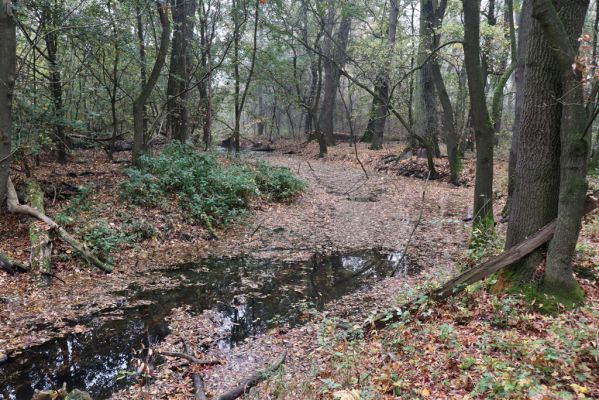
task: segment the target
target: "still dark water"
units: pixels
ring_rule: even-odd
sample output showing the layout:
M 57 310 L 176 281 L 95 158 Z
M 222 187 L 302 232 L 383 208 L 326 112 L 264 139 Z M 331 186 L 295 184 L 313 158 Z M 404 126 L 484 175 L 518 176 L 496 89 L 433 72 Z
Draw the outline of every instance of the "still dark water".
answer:
M 161 271 L 155 271 L 156 278 L 167 277 L 179 281 L 173 288 L 147 290 L 137 287 L 118 293 L 127 299 L 120 308 L 96 317 L 78 321 L 91 327 L 90 331 L 52 340 L 42 345 L 30 348 L 16 358 L 10 360 L 0 368 L 0 399 L 30 399 L 35 389 L 59 388 L 65 381 L 69 389 L 77 388 L 89 392 L 94 399 L 104 399 L 132 382 L 127 379 L 117 379 L 125 371 L 134 369 L 129 364 L 133 356 L 133 350 L 159 342 L 169 333 L 166 318 L 173 308 L 187 305 L 194 314 L 210 309 L 219 312 L 228 336 L 219 342 L 219 346 L 232 346 L 243 339 L 260 334 L 270 327 L 283 323 L 294 325 L 298 323 L 302 310 L 298 303 L 306 303 L 319 310 L 329 302 L 388 276 L 400 258 L 400 254 L 374 250 L 367 250 L 348 254 L 314 255 L 309 262 L 284 262 L 247 257 L 225 258 L 211 258 Z M 407 261 L 401 267 L 408 275 L 418 270 Z M 141 300 L 147 304 L 131 307 L 126 305 Z

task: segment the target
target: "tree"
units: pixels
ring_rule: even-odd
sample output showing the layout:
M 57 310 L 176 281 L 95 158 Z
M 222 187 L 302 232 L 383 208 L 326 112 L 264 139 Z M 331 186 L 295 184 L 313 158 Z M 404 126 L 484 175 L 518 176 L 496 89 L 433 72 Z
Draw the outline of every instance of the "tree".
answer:
M 187 101 L 189 90 L 189 84 L 193 67 L 190 47 L 193 42 L 193 18 L 196 6 L 195 0 L 171 0 L 171 7 L 174 25 L 171 54 L 170 68 L 167 91 L 168 100 L 167 105 L 167 128 L 172 134 L 174 138 L 182 142 L 188 141 L 190 136 L 188 121 Z
M 5 2 L 0 8 L 0 208 L 4 202 L 7 192 L 7 187 L 11 162 L 11 144 L 13 132 L 12 105 L 13 92 L 16 74 L 16 33 L 15 22 L 12 13 L 13 11 L 11 2 Z
M 376 80 L 374 90 L 378 95 L 373 97 L 369 120 L 363 140 L 370 141 L 372 149 L 378 149 L 382 148 L 383 136 L 388 113 L 389 95 L 389 73 L 388 66 L 391 60 L 387 59 L 384 63 L 385 64 Z M 399 11 L 399 6 L 397 0 L 391 0 L 389 7 L 389 17 L 387 33 L 387 46 L 391 54 L 395 45 Z
M 247 7 L 244 0 L 234 0 L 232 4 L 232 9 L 234 28 L 233 38 L 234 54 L 234 79 L 235 83 L 234 96 L 234 124 L 233 135 L 235 150 L 238 154 L 240 150 L 240 140 L 241 118 L 250 85 L 252 81 L 255 65 L 257 49 L 257 42 L 258 28 L 260 4 L 259 0 L 255 1 L 255 6 L 253 32 L 253 39 L 250 58 L 250 65 L 248 73 L 246 77 L 243 90 L 241 90 L 241 81 L 240 66 L 241 62 L 240 51 L 241 34 L 242 25 L 248 18 L 247 11 Z M 243 11 L 243 21 L 239 16 Z M 239 2 L 243 1 L 243 5 Z
M 549 245 L 543 285 L 543 291 L 555 296 L 557 300 L 567 305 L 580 303 L 584 295 L 572 272 L 571 265 L 581 225 L 587 187 L 586 175 L 588 156 L 590 148 L 590 127 L 593 121 L 592 116 L 587 116 L 584 103 L 584 89 L 582 84 L 582 67 L 575 67 L 578 47 L 578 41 L 589 4 L 589 0 L 564 1 L 559 14 L 551 0 L 533 0 L 533 16 L 539 23 L 551 51 L 556 59 L 562 86 L 562 110 L 560 123 L 559 190 L 556 231 Z
M 432 146 L 434 152 L 434 156 L 439 157 L 437 109 L 436 105 L 435 86 L 433 78 L 433 65 L 427 62 L 416 74 L 416 86 L 414 102 L 414 130 L 420 136 L 428 139 Z M 433 0 L 420 0 L 420 13 L 419 38 L 417 64 L 423 64 L 430 52 L 436 47 L 434 42 L 435 6 Z
M 341 74 L 341 70 L 345 65 L 347 57 L 346 53 L 351 25 L 351 15 L 348 9 L 342 9 L 341 21 L 335 34 L 333 32 L 335 24 L 335 4 L 331 1 L 329 5 L 325 27 L 325 39 L 324 52 L 326 56 L 324 60 L 324 81 L 323 88 L 324 94 L 320 111 L 319 124 L 319 132 L 320 154 L 322 156 L 327 153 L 327 146 L 335 145 L 334 130 L 334 120 L 335 102 Z
M 463 0 L 464 22 L 464 61 L 468 78 L 468 85 L 473 125 L 475 133 L 476 149 L 476 168 L 475 189 L 474 193 L 473 224 L 487 231 L 492 230 L 494 225 L 493 216 L 493 142 L 494 132 L 486 105 L 485 86 L 480 55 L 480 0 Z
M 152 70 L 150 76 L 138 96 L 133 103 L 134 135 L 134 139 L 132 155 L 132 159 L 134 163 L 138 162 L 140 156 L 145 152 L 147 144 L 144 123 L 144 110 L 146 103 L 158 80 L 162 69 L 165 63 L 170 41 L 170 25 L 168 13 L 168 5 L 157 3 L 157 10 L 159 14 L 162 30 L 159 50 Z

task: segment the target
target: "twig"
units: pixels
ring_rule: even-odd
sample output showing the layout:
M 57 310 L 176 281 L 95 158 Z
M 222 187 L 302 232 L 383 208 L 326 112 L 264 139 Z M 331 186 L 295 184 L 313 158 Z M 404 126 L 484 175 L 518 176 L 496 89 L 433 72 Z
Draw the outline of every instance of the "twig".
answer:
M 284 362 L 287 355 L 287 350 L 285 350 L 268 368 L 262 371 L 258 371 L 248 378 L 244 380 L 241 384 L 227 392 L 217 397 L 217 400 L 233 400 L 247 393 L 250 389 L 271 376 Z
M 405 247 L 403 251 L 400 259 L 397 263 L 397 267 L 392 270 L 391 277 L 395 276 L 399 268 L 402 264 L 405 258 L 415 232 L 421 222 L 424 210 L 424 203 L 426 192 L 427 186 L 431 176 L 431 172 L 429 170 L 424 186 L 421 199 L 422 201 L 421 208 L 418 219 L 411 232 Z
M 199 365 L 213 365 L 223 363 L 219 360 L 201 360 L 189 354 L 178 352 L 159 351 L 161 352 L 155 352 L 163 356 L 172 357 L 182 358 L 194 364 Z

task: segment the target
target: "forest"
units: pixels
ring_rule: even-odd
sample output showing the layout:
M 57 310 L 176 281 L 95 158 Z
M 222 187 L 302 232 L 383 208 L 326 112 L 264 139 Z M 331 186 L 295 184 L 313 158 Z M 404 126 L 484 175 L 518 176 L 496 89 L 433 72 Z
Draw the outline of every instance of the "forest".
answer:
M 0 5 L 0 400 L 198 399 L 586 399 L 599 398 L 599 9 L 597 0 L 5 0 Z

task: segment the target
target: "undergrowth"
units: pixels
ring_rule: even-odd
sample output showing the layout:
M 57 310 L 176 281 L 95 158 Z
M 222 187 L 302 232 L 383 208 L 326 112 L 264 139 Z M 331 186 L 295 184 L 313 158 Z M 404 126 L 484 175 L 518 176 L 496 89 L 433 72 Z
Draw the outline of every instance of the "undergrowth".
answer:
M 121 196 L 130 203 L 145 206 L 158 206 L 164 203 L 172 194 L 178 198 L 183 209 L 195 220 L 207 226 L 226 224 L 235 218 L 246 213 L 251 199 L 258 198 L 275 201 L 283 201 L 291 198 L 301 192 L 305 186 L 289 169 L 269 166 L 264 163 L 255 165 L 240 161 L 219 162 L 214 154 L 196 152 L 192 146 L 174 143 L 166 147 L 158 157 L 143 156 L 136 167 L 126 169 L 125 174 L 130 178 L 121 185 Z

